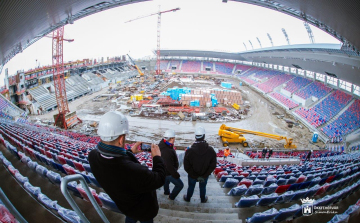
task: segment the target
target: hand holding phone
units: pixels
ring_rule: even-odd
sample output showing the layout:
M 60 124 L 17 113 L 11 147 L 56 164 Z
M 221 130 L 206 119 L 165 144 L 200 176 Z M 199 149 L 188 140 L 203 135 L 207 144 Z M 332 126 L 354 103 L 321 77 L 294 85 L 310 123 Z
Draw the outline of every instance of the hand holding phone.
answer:
M 151 152 L 151 144 L 146 143 L 142 143 L 141 146 L 141 150 L 147 152 Z

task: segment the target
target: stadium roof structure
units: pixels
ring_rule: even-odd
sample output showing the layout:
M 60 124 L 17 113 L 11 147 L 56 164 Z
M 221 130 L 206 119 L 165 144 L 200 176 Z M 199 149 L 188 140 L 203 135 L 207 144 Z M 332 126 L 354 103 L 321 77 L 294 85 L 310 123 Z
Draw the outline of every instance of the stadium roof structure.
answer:
M 300 44 L 298 45 L 289 45 L 274 47 L 264 48 L 246 51 L 239 53 L 190 50 L 161 50 L 162 57 L 167 58 L 187 57 L 188 58 L 213 58 L 254 62 L 279 65 L 306 70 L 328 75 L 354 84 L 360 87 L 360 57 L 355 52 L 342 50 L 338 44 Z
M 5 0 L 0 2 L 0 72 L 4 65 L 13 57 L 44 36 L 63 25 L 72 23 L 77 20 L 92 14 L 112 8 L 129 4 L 141 2 L 149 0 L 73 0 L 59 1 L 37 0 L 26 1 L 22 0 L 17 1 Z M 319 28 L 332 35 L 344 43 L 345 47 L 359 54 L 360 44 L 360 27 L 357 22 L 360 21 L 360 0 L 347 0 L 343 1 L 329 0 L 295 0 L 291 1 L 281 0 L 232 0 L 235 1 L 257 5 L 271 9 L 294 16 Z M 228 0 L 222 0 L 224 3 Z

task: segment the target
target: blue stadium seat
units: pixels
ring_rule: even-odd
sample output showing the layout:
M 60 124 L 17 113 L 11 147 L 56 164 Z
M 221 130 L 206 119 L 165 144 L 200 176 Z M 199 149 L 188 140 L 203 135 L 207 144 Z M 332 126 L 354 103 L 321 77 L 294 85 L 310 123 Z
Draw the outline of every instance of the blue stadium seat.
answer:
M 282 186 L 280 185 L 285 185 L 287 181 L 285 178 L 279 178 L 276 182 L 277 185 Z
M 239 182 L 237 179 L 229 178 L 228 177 L 222 187 L 225 188 L 232 188 L 236 186 Z
M 288 179 L 286 184 L 294 184 L 297 180 L 298 179 L 292 176 L 288 178 L 286 179 Z
M 118 208 L 114 202 L 108 195 L 108 194 L 101 192 L 99 194 L 99 199 L 102 201 L 103 207 L 109 210 L 116 212 L 121 213 L 121 212 Z
M 360 206 L 358 205 L 350 205 L 346 211 L 344 212 L 350 216 L 350 218 L 358 218 L 359 216 L 360 210 Z
M 309 182 L 305 182 L 301 183 L 301 184 L 298 188 L 298 190 L 304 189 L 308 188 L 311 183 L 311 181 L 307 181 Z
M 46 178 L 46 175 L 48 171 L 48 169 L 41 165 L 37 165 L 35 171 L 36 169 L 36 171 L 41 177 Z
M 46 175 L 50 182 L 56 185 L 59 185 L 60 187 L 61 182 L 61 178 L 60 174 L 56 173 L 52 171 L 48 171 Z
M 255 179 L 255 182 L 254 180 L 253 185 L 263 185 L 265 181 L 263 180 Z
M 288 221 L 292 220 L 293 217 L 297 211 L 301 210 L 302 207 L 300 205 L 296 204 L 295 204 L 287 208 L 280 209 L 278 215 L 275 216 L 274 221 L 277 222 Z
M 36 171 L 36 166 L 38 165 L 37 162 L 29 161 L 27 164 L 29 168 L 33 170 L 34 171 Z
M 219 181 L 220 182 L 224 182 L 229 178 L 233 178 L 233 176 L 231 175 L 225 175 L 221 176 L 221 177 Z
M 261 193 L 262 194 L 266 194 L 264 195 L 270 194 L 275 192 L 275 191 L 278 187 L 279 186 L 275 183 L 272 184 L 267 187 L 264 187 L 264 188 Z
M 349 220 L 350 216 L 348 214 L 344 213 L 342 214 L 338 214 L 333 217 L 328 223 L 347 223 Z
M 246 197 L 242 197 L 239 201 L 239 202 L 236 203 L 235 206 L 240 208 L 244 207 L 248 207 L 255 206 L 256 204 L 260 199 L 257 195 L 253 195 L 253 196 Z
M 39 193 L 38 197 L 37 198 L 38 200 L 50 210 L 56 212 L 58 211 L 58 208 L 57 201 L 54 201 L 47 197 L 45 194 Z
M 24 185 L 25 190 L 27 190 L 30 194 L 36 198 L 37 198 L 37 196 L 41 193 L 41 189 L 39 187 L 35 187 L 30 184 L 29 182 L 25 182 Z
M 75 211 L 69 210 L 64 208 L 60 206 L 59 205 L 58 212 L 58 213 L 62 218 L 66 220 L 66 222 L 73 223 L 82 223 L 82 221 L 81 221 L 79 216 L 77 215 Z
M 312 186 L 318 185 L 321 180 L 321 178 L 319 177 L 314 178 L 313 181 L 312 179 L 310 184 L 309 187 L 314 187 Z
M 274 202 L 277 204 L 285 203 L 289 202 L 295 193 L 294 191 L 288 191 L 284 193 L 278 197 L 278 199 Z
M 302 189 L 302 190 L 295 191 L 295 193 L 291 199 L 290 202 L 299 200 L 300 199 L 304 197 L 307 192 L 307 191 L 306 189 Z
M 291 184 L 292 185 L 288 188 L 288 192 L 289 191 L 293 190 L 294 191 L 298 190 L 298 187 L 302 184 L 300 183 L 295 183 Z
M 278 210 L 274 208 L 273 208 L 266 211 L 260 213 L 256 213 L 250 218 L 246 219 L 246 222 L 251 223 L 261 223 L 270 221 L 274 219 L 274 217 L 278 215 Z
M 275 201 L 279 197 L 277 193 L 271 193 L 273 194 L 265 195 L 261 196 L 260 200 L 258 201 L 257 206 L 268 206 L 272 205 Z
M 253 185 L 249 187 L 245 194 L 245 196 L 257 195 L 261 193 L 264 187 L 262 186 L 264 185 Z
M 245 194 L 245 192 L 249 189 L 245 186 L 247 185 L 240 185 L 240 186 L 233 188 L 228 192 L 228 195 L 233 196 L 241 196 Z
M 309 197 L 309 198 L 315 195 L 320 188 L 320 185 L 316 185 L 312 187 L 308 189 L 307 188 L 307 193 L 303 196 L 305 197 Z
M 18 172 L 16 174 L 15 172 L 15 177 L 19 183 L 20 182 L 23 186 L 24 183 L 29 181 L 27 177 L 25 177 Z

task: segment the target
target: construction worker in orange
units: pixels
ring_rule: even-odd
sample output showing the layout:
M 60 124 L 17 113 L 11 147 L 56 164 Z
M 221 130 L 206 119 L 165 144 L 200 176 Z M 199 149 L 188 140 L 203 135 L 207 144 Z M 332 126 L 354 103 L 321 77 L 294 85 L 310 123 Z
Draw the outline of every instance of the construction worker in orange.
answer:
M 227 158 L 230 154 L 230 149 L 227 147 L 224 151 L 224 159 L 228 159 Z

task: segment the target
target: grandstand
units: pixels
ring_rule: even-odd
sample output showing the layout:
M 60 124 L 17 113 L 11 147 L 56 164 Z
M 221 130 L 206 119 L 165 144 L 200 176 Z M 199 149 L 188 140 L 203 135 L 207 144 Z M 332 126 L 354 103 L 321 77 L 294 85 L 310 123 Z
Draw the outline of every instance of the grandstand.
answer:
M 217 73 L 222 74 L 227 74 L 229 75 L 233 73 L 234 65 L 234 64 L 229 63 L 225 63 L 215 62 L 215 69 Z
M 335 1 L 285 1 L 238 1 L 231 3 L 244 2 L 272 9 L 290 15 L 314 26 L 337 38 L 342 44 L 308 44 L 276 46 L 233 53 L 225 52 L 186 50 L 161 50 L 160 69 L 166 74 L 154 77 L 145 75 L 149 85 L 137 91 L 146 91 L 145 96 L 150 98 L 160 94 L 161 89 L 154 90 L 157 84 L 153 79 L 163 82 L 171 80 L 162 87 L 167 88 L 178 77 L 195 81 L 200 76 L 206 76 L 207 80 L 200 80 L 195 82 L 214 84 L 209 76 L 231 82 L 233 87 L 253 96 L 271 109 L 279 111 L 275 105 L 283 106 L 285 119 L 290 116 L 303 124 L 291 129 L 272 127 L 294 134 L 305 124 L 310 132 L 318 132 L 321 141 L 326 142 L 338 137 L 345 141 L 332 147 L 315 149 L 308 161 L 309 147 L 291 151 L 275 149 L 271 157 L 261 158 L 261 148 L 244 149 L 244 153 L 232 153 L 227 160 L 223 160 L 223 151 L 217 149 L 217 164 L 207 183 L 208 203 L 202 203 L 195 195 L 189 203 L 181 199 L 186 192 L 186 186 L 175 201 L 171 201 L 159 190 L 157 195 L 160 208 L 154 222 L 212 222 L 216 223 L 267 222 L 358 222 L 360 209 L 360 143 L 359 139 L 360 119 L 360 85 L 359 78 L 360 50 L 359 10 L 359 2 L 351 0 L 342 5 Z M 77 174 L 83 177 L 95 200 L 110 222 L 123 222 L 125 217 L 99 184 L 91 171 L 87 156 L 100 140 L 99 137 L 31 123 L 25 110 L 30 107 L 48 111 L 57 109 L 52 79 L 53 67 L 49 65 L 25 71 L 19 71 L 10 76 L 5 71 L 5 86 L 0 88 L 0 186 L 19 212 L 29 222 L 82 222 L 79 214 L 75 212 L 61 193 L 60 186 L 66 177 Z M 1 1 L 0 14 L 7 22 L 0 26 L 0 32 L 12 38 L 0 38 L 0 74 L 4 65 L 13 57 L 57 28 L 98 12 L 120 6 L 144 1 L 117 0 L 113 1 L 78 1 L 74 4 L 67 1 L 57 3 L 39 0 L 18 4 L 13 1 Z M 105 88 L 110 84 L 124 81 L 127 86 L 130 78 L 137 76 L 137 72 L 127 66 L 124 59 L 102 59 L 97 61 L 88 59 L 64 63 L 67 100 L 73 100 Z M 66 185 L 78 206 L 90 222 L 102 222 L 85 192 L 86 187 L 75 181 Z M 314 199 L 314 210 L 326 207 L 338 207 L 336 214 L 315 214 L 304 217 L 300 199 Z M 156 118 L 152 118 L 142 126 L 148 132 L 157 134 L 168 126 L 179 126 L 177 117 L 168 124 L 157 123 Z M 0 198 L 0 221 L 12 222 L 21 221 Z M 153 168 L 150 153 L 136 153 L 136 158 L 144 167 Z M 180 166 L 179 172 L 184 185 L 188 184 L 188 175 L 181 164 L 184 158 L 184 151 L 177 150 Z M 284 121 L 270 115 L 275 118 L 267 121 L 274 125 Z M 231 114 L 240 114 L 227 103 Z M 149 61 L 149 70 L 153 70 L 155 61 Z M 269 111 L 265 110 L 254 110 L 261 115 Z M 220 120 L 226 122 L 231 119 L 230 115 Z M 129 149 L 134 144 L 126 143 L 124 148 Z M 256 124 L 246 120 L 239 124 Z M 209 122 L 203 125 L 212 126 L 218 123 Z M 130 129 L 139 135 L 143 132 Z M 219 32 L 215 25 L 212 31 Z M 199 194 L 199 188 L 195 188 L 195 193 Z M 194 126 L 194 121 L 186 124 Z M 267 101 L 270 97 L 271 105 Z
M 182 63 L 182 72 L 189 73 L 199 73 L 201 70 L 201 62 L 197 61 L 183 60 Z

